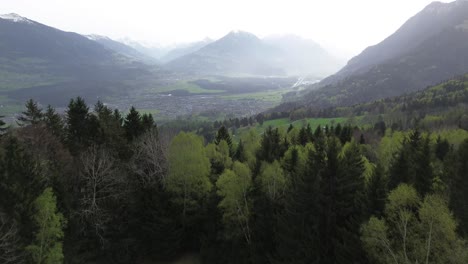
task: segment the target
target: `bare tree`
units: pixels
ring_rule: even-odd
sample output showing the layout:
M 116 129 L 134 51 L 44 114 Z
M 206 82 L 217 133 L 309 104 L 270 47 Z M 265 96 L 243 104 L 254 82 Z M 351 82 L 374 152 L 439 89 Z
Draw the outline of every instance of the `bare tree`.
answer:
M 139 181 L 142 186 L 153 186 L 156 184 L 160 184 L 164 187 L 167 174 L 167 166 L 168 140 L 161 140 L 157 130 L 153 129 L 142 135 L 135 145 L 135 152 L 132 164 L 132 171 L 138 175 Z
M 92 230 L 92 231 L 101 241 L 104 245 L 105 240 L 104 235 L 106 229 L 106 225 L 113 218 L 106 208 L 107 205 L 120 198 L 124 194 L 123 183 L 123 179 L 116 169 L 116 163 L 114 157 L 107 151 L 96 146 L 92 146 L 80 156 L 81 168 L 80 172 L 81 190 L 80 208 L 78 213 L 81 218 Z
M 0 263 L 8 264 L 11 263 L 24 263 L 24 254 L 20 253 L 22 252 L 20 245 L 17 225 L 13 222 L 8 220 L 8 219 L 4 214 L 0 212 Z

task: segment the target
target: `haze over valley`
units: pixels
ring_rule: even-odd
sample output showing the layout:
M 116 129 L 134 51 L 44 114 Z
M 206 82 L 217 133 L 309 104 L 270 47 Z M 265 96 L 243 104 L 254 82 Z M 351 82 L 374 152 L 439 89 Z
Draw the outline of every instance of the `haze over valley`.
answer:
M 2 0 L 0 7 L 0 264 L 352 264 L 468 264 L 468 0 L 355 0 L 351 1 L 269 0 L 155 0 Z

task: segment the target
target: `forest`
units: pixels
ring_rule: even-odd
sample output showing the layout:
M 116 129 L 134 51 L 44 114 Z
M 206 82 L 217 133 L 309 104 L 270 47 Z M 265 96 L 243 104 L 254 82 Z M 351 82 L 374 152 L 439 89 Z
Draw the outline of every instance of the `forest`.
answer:
M 64 116 L 49 106 L 44 109 L 32 100 L 28 101 L 16 127 L 7 127 L 1 122 L 0 153 L 0 263 L 165 263 L 187 253 L 196 254 L 201 263 L 383 263 L 461 263 L 468 262 L 468 132 L 461 126 L 425 126 L 416 120 L 408 121 L 406 126 L 395 125 L 384 118 L 372 124 L 361 126 L 350 123 L 321 125 L 317 127 L 292 125 L 287 128 L 264 127 L 262 134 L 248 128 L 239 136 L 234 135 L 228 123 L 250 126 L 255 122 L 263 123 L 263 115 L 235 122 L 217 122 L 197 128 L 186 126 L 157 126 L 151 115 L 139 113 L 134 107 L 124 114 L 99 102 L 91 109 L 81 97 L 70 100 Z

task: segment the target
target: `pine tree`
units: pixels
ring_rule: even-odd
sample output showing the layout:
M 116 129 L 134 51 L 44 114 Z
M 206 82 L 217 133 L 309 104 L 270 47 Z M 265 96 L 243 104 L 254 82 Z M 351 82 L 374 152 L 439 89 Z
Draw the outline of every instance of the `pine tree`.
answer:
M 415 167 L 414 172 L 414 186 L 415 188 L 421 196 L 425 196 L 431 189 L 433 180 L 433 172 L 431 162 L 432 158 L 432 154 L 429 135 L 428 137 L 423 138 L 420 143 L 420 147 L 414 150 L 412 157 L 414 157 L 414 161 L 413 163 Z
M 45 180 L 36 162 L 34 162 L 33 158 L 20 143 L 15 137 L 7 137 L 4 143 L 4 154 L 0 160 L 0 208 L 8 215 L 12 216 L 19 225 L 20 235 L 23 240 L 27 241 L 30 237 L 34 228 L 30 222 L 31 212 L 32 210 L 31 205 L 35 199 L 45 187 Z
M 450 150 L 450 145 L 447 139 L 441 139 L 440 134 L 437 138 L 436 143 L 435 153 L 437 158 L 442 161 L 443 161 L 445 157 Z
M 389 169 L 389 175 L 390 173 L 389 182 L 389 190 L 396 188 L 399 184 L 404 183 L 408 183 L 412 182 L 410 172 L 409 170 L 411 161 L 410 160 L 410 154 L 408 153 L 407 146 L 408 144 L 406 139 L 405 139 L 400 150 L 394 154 L 392 162 Z
M 368 209 L 369 215 L 381 216 L 384 212 L 385 204 L 388 193 L 387 180 L 385 176 L 383 167 L 378 163 L 367 185 L 367 197 Z
M 85 146 L 87 146 L 89 138 L 92 132 L 90 129 L 90 118 L 89 109 L 85 102 L 80 96 L 75 99 L 71 99 L 66 112 L 66 138 L 70 149 L 72 153 L 77 153 L 78 150 Z
M 365 206 L 365 194 L 364 171 L 365 171 L 363 158 L 358 143 L 352 142 L 345 146 L 343 155 L 339 160 L 339 170 L 337 176 L 336 184 L 335 209 L 334 214 L 336 214 L 336 236 L 334 239 L 334 258 L 336 259 L 334 263 L 361 263 L 365 262 L 363 250 L 360 241 L 360 227 L 365 219 L 367 209 Z
M 325 150 L 324 161 L 320 161 L 324 164 L 321 174 L 321 196 L 320 198 L 321 204 L 319 228 L 320 254 L 320 263 L 335 263 L 336 249 L 335 239 L 337 238 L 337 211 L 338 211 L 336 198 L 339 163 L 338 156 L 340 149 L 339 140 L 334 137 L 330 137 L 327 141 L 327 146 Z
M 5 125 L 7 124 L 1 119 L 5 116 L 1 116 L 0 114 L 0 137 L 8 128 L 9 127 Z
M 46 111 L 44 115 L 44 120 L 46 124 L 49 129 L 54 135 L 58 137 L 62 137 L 64 132 L 64 126 L 63 121 L 61 117 L 55 110 L 51 105 L 48 105 Z
M 365 139 L 364 134 L 361 133 L 360 137 L 359 144 L 364 145 L 362 144 L 366 144 L 366 143 Z
M 148 131 L 154 128 L 155 126 L 155 122 L 152 115 L 146 113 L 142 115 L 142 126 L 144 131 Z
M 279 214 L 278 219 L 276 237 L 276 243 L 277 247 L 274 256 L 274 263 L 319 263 L 320 257 L 318 238 L 319 226 L 320 199 L 320 173 L 323 169 L 323 154 L 310 150 L 307 155 L 307 164 L 304 172 L 296 173 L 291 174 L 291 183 L 288 195 L 285 202 L 284 210 Z
M 307 132 L 305 128 L 303 127 L 302 127 L 299 132 L 298 139 L 299 144 L 302 144 L 300 145 L 305 146 L 308 142 L 309 139 L 308 138 Z
M 38 230 L 35 235 L 35 239 L 33 244 L 25 248 L 31 254 L 32 262 L 39 264 L 56 264 L 63 263 L 64 257 L 62 247 L 62 242 L 64 235 L 63 228 L 64 230 L 65 220 L 62 214 L 57 211 L 57 202 L 55 197 L 51 188 L 47 188 L 34 202 L 34 207 L 36 211 L 33 217 L 33 219 L 38 228 Z
M 244 146 L 242 139 L 240 140 L 233 158 L 238 161 L 241 162 L 246 162 L 247 158 L 246 157 Z
M 21 115 L 18 119 L 18 124 L 21 126 L 32 125 L 37 124 L 42 120 L 43 116 L 42 110 L 34 100 L 31 99 L 26 102 L 25 106 L 27 111 L 23 111 Z
M 130 141 L 134 140 L 136 138 L 144 132 L 143 128 L 142 119 L 140 113 L 132 106 L 124 121 L 124 127 L 126 132 L 127 140 Z
M 452 181 L 450 185 L 450 206 L 453 211 L 455 216 L 459 219 L 460 223 L 458 227 L 460 234 L 466 238 L 468 238 L 468 139 L 466 139 L 459 147 L 455 157 L 454 163 L 449 165 L 455 167 L 454 171 L 456 175 L 449 175 L 452 177 Z
M 225 126 L 221 126 L 218 131 L 215 140 L 215 144 L 218 145 L 223 139 L 228 145 L 230 150 L 232 150 L 232 140 L 228 130 Z

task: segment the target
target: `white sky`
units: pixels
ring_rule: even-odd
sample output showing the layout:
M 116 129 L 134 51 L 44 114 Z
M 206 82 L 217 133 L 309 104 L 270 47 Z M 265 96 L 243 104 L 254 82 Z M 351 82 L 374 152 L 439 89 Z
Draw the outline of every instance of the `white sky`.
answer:
M 399 28 L 405 21 L 428 5 L 433 0 L 228 0 L 56 0 L 0 0 L 0 13 L 15 13 L 60 29 L 85 34 L 95 33 L 117 39 L 125 37 L 149 43 L 160 43 L 166 45 L 173 43 L 199 40 L 208 37 L 217 39 L 235 28 L 251 32 L 261 37 L 273 34 L 291 33 L 315 40 L 332 51 L 345 55 L 355 55 L 368 46 L 379 42 Z M 442 2 L 450 2 L 453 0 L 442 0 Z

